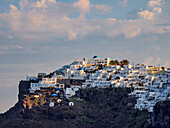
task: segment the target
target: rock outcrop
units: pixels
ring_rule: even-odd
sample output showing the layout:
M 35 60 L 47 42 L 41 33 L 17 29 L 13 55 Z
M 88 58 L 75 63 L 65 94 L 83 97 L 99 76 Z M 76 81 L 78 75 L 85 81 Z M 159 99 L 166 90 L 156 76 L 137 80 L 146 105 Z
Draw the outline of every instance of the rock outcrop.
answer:
M 20 81 L 19 86 L 19 91 L 18 98 L 19 102 L 22 102 L 23 98 L 24 100 L 24 95 L 27 94 L 29 94 L 29 90 L 31 81 Z
M 69 100 L 74 102 L 74 106 L 70 106 L 66 105 L 58 106 L 51 107 L 43 105 L 43 106 L 34 107 L 31 109 L 20 109 L 20 111 L 17 111 L 15 115 L 8 119 L 4 118 L 3 119 L 1 127 L 6 128 L 6 127 L 11 128 L 16 127 L 21 128 L 44 127 L 55 128 L 53 127 L 65 128 L 69 126 L 71 128 L 81 127 L 84 128 L 101 128 L 105 127 L 110 128 L 123 128 L 127 127 L 131 128 L 148 127 L 147 116 L 148 118 L 147 111 L 141 111 L 134 109 L 135 97 L 127 96 L 130 90 L 125 88 L 107 88 L 103 89 L 92 88 L 88 89 L 80 90 L 75 97 Z
M 154 108 L 154 112 L 152 113 L 150 113 L 149 117 L 149 121 L 151 125 L 151 127 L 156 128 L 170 128 L 170 101 L 168 100 L 166 101 L 162 101 L 157 103 Z
M 31 128 L 38 127 L 45 128 L 47 127 L 52 128 L 56 127 L 61 128 L 75 128 L 79 127 L 86 128 L 104 128 L 102 127 L 111 128 L 169 128 L 170 126 L 169 118 L 170 110 L 170 101 L 164 101 L 157 103 L 154 109 L 154 113 L 149 113 L 146 111 L 140 111 L 133 108 L 136 102 L 135 97 L 127 95 L 131 90 L 127 88 L 97 88 L 81 89 L 74 97 L 70 99 L 74 104 L 74 106 L 63 105 L 51 107 L 49 105 L 45 105 L 34 107 L 31 109 L 24 109 L 23 105 L 23 101 L 24 95 L 29 93 L 30 81 L 21 81 L 19 85 L 19 90 L 18 101 L 14 107 L 9 110 L 5 113 L 0 115 L 0 128 L 12 128 L 16 127 L 19 128 Z
M 2 117 L 6 119 L 10 119 L 8 118 L 16 117 L 14 116 L 18 113 L 17 112 L 22 110 L 23 108 L 23 103 L 24 95 L 29 93 L 29 90 L 28 90 L 30 87 L 30 81 L 20 81 L 18 88 L 19 87 L 18 102 L 13 106 L 15 107 L 10 108 L 8 111 L 3 114 L 1 114 L 1 118 Z

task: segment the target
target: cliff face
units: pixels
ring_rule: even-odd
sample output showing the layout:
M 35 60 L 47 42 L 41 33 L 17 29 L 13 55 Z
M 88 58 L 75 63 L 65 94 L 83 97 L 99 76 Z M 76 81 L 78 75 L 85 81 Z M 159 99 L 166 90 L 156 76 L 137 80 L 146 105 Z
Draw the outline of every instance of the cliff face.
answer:
M 19 99 L 15 106 L 5 113 L 0 116 L 0 128 L 14 128 L 12 127 L 25 128 L 40 127 L 45 128 L 47 127 L 52 128 L 56 127 L 63 128 L 67 128 L 68 126 L 71 128 L 81 127 L 84 128 L 101 128 L 105 127 L 110 128 L 153 128 L 169 128 L 170 122 L 169 123 L 170 117 L 169 119 L 170 107 L 170 101 L 165 101 L 157 103 L 154 109 L 154 113 L 150 114 L 145 111 L 141 111 L 134 109 L 135 101 L 136 103 L 135 97 L 127 95 L 131 90 L 127 88 L 102 88 L 104 89 L 92 88 L 79 90 L 75 97 L 69 100 L 74 102 L 75 106 L 62 105 L 60 106 L 50 107 L 46 105 L 35 107 L 29 110 L 28 109 L 24 109 L 23 104 L 24 95 L 29 93 L 30 82 L 26 81 L 20 81 L 19 88 L 19 92 L 18 99 Z
M 28 90 L 30 87 L 30 81 L 20 81 L 18 88 L 19 87 L 18 102 L 13 106 L 15 107 L 10 108 L 8 111 L 1 115 L 1 117 L 8 119 L 14 117 L 16 116 L 14 115 L 16 115 L 19 110 L 20 112 L 22 108 L 23 110 L 23 103 L 22 99 L 24 98 L 24 95 L 29 93 L 29 90 Z
M 147 111 L 139 111 L 134 109 L 135 97 L 128 96 L 129 89 L 123 88 L 107 88 L 103 89 L 89 88 L 91 89 L 80 90 L 74 98 L 70 99 L 70 101 L 74 102 L 75 106 L 69 106 L 67 105 L 51 107 L 47 106 L 43 106 L 35 107 L 29 110 L 25 109 L 16 112 L 17 114 L 9 119 L 7 119 L 3 122 L 2 127 L 6 128 L 6 127 L 10 128 L 15 127 L 21 128 L 28 127 L 28 128 L 35 127 L 47 127 L 54 128 L 52 127 L 67 128 L 68 126 L 71 128 L 81 127 L 84 128 L 101 128 L 105 127 L 110 128 L 124 128 L 128 127 L 131 128 L 148 127 L 147 118 Z
M 20 81 L 19 86 L 19 91 L 18 98 L 19 102 L 22 102 L 22 99 L 24 99 L 24 95 L 27 94 L 29 94 L 30 83 L 32 82 L 28 81 Z
M 150 123 L 153 128 L 170 128 L 170 101 L 161 101 L 163 102 L 159 102 L 155 105 L 154 110 L 154 112 L 149 115 L 149 119 Z

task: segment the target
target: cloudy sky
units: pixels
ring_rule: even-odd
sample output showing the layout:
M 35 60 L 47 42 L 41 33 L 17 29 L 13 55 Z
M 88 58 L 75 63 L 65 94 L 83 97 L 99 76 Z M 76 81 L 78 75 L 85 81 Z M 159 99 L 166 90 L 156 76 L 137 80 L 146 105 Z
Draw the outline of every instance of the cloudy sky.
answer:
M 170 0 L 1 0 L 0 3 L 0 113 L 5 111 L 15 104 L 17 102 L 18 88 L 18 84 L 21 79 L 25 79 L 26 74 L 31 75 L 35 75 L 39 72 L 44 72 L 48 73 L 53 71 L 65 64 L 67 64 L 76 59 L 81 59 L 85 57 L 90 58 L 95 55 L 98 55 L 102 58 L 109 57 L 113 59 L 119 59 L 117 60 L 127 59 L 131 62 L 140 63 L 145 63 L 151 65 L 156 65 L 160 64 L 162 66 L 170 67 L 170 19 Z

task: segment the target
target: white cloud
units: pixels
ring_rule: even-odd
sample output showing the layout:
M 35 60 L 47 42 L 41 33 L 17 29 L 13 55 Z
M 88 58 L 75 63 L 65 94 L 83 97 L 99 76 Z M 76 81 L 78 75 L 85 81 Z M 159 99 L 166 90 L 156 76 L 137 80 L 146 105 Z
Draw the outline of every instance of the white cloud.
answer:
M 158 16 L 158 14 L 162 12 L 162 7 L 164 3 L 164 0 L 150 0 L 148 3 L 148 7 L 146 8 L 147 9 L 139 12 L 138 13 L 139 17 L 145 19 L 149 20 L 153 19 Z
M 56 3 L 56 0 L 47 0 L 52 3 Z
M 170 66 L 170 62 L 166 61 L 164 64 L 165 67 L 169 67 Z
M 97 9 L 102 11 L 102 13 L 108 13 L 112 11 L 113 7 L 109 5 L 101 4 L 97 4 L 99 5 L 95 5 L 95 6 Z
M 14 37 L 9 35 L 8 38 L 10 39 L 14 39 L 12 38 Z
M 17 7 L 12 4 L 10 4 L 10 8 L 14 10 L 17 10 Z
M 22 49 L 23 47 L 19 45 L 0 45 L 0 50 L 4 50 L 13 49 Z
M 149 65 L 153 64 L 153 57 L 150 57 L 146 59 L 144 63 L 147 65 Z
M 92 5 L 89 0 L 80 0 L 73 3 L 69 3 L 57 2 L 54 0 L 40 0 L 38 5 L 36 1 L 21 0 L 19 3 L 20 7 L 18 8 L 13 5 L 10 5 L 9 13 L 0 13 L 0 21 L 3 21 L 1 27 L 3 22 L 9 26 L 9 29 L 5 30 L 0 30 L 1 36 L 7 35 L 24 40 L 32 39 L 42 41 L 49 41 L 51 37 L 62 37 L 65 39 L 73 40 L 81 38 L 87 35 L 92 33 L 104 36 L 113 37 L 119 35 L 123 35 L 127 38 L 132 38 L 137 36 L 141 34 L 150 33 L 163 34 L 161 33 L 170 32 L 163 26 L 156 26 L 155 24 L 161 23 L 162 18 L 158 20 L 154 17 L 162 11 L 162 7 L 158 7 L 154 6 L 151 10 L 146 10 L 138 12 L 140 19 L 130 20 L 118 20 L 114 18 L 102 19 L 97 18 L 95 19 L 87 19 L 86 16 L 90 13 L 90 9 L 93 8 L 97 9 L 100 13 L 105 13 L 111 11 L 112 7 L 109 5 Z M 80 11 L 80 16 L 72 18 L 68 17 L 71 15 L 76 13 Z
M 155 51 L 159 51 L 161 47 L 157 45 L 153 45 L 152 47 Z
M 155 62 L 155 64 L 158 64 L 156 65 L 160 64 L 161 59 L 159 58 L 157 58 Z
M 0 45 L 0 55 L 2 55 L 10 53 L 14 53 L 15 51 L 15 53 L 20 51 L 24 48 L 20 45 L 14 45 L 11 44 L 7 45 Z
M 153 7 L 153 11 L 157 13 L 161 13 L 162 12 L 162 8 L 156 7 L 154 9 Z
M 90 12 L 90 1 L 88 0 L 79 0 L 79 1 L 74 3 L 74 6 L 79 8 L 80 10 L 80 14 L 81 12 L 80 17 L 83 18 L 84 18 L 86 14 Z
M 127 4 L 128 0 L 124 0 L 118 3 L 122 5 L 122 7 L 127 7 Z
M 139 12 L 138 13 L 140 17 L 145 19 L 150 20 L 153 18 L 154 14 L 153 12 L 146 10 Z
M 107 35 L 112 37 L 123 34 L 124 36 L 125 34 L 125 38 L 132 38 L 136 36 L 141 33 L 142 25 L 140 21 L 138 20 L 111 20 L 109 18 L 106 24 L 107 24 L 107 27 L 105 26 L 104 25 L 102 29 L 106 31 L 105 32 Z
M 47 7 L 46 2 L 46 0 L 41 0 L 36 2 L 36 7 L 40 7 L 38 8 L 43 7 Z
M 152 58 L 154 57 L 150 57 L 146 59 L 144 63 L 148 65 L 158 65 L 162 64 L 163 60 L 160 58 L 158 57 L 154 58 L 156 57 Z M 166 61 L 164 65 L 165 66 L 167 67 L 169 63 Z
M 150 7 L 161 6 L 163 4 L 164 0 L 150 0 L 148 3 L 148 4 Z
M 168 31 L 170 31 L 170 26 L 166 26 L 165 29 Z
M 70 40 L 75 39 L 77 39 L 77 34 L 71 30 L 69 30 L 69 38 Z

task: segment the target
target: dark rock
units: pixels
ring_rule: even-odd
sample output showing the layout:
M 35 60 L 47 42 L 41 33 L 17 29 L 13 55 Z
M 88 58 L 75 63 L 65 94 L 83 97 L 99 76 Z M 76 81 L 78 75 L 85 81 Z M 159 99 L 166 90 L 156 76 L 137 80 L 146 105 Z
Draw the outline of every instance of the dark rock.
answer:
M 154 109 L 154 113 L 149 116 L 147 111 L 140 111 L 133 108 L 136 102 L 136 98 L 132 96 L 127 96 L 131 89 L 125 88 L 106 88 L 102 89 L 96 88 L 83 89 L 78 91 L 75 97 L 70 100 L 76 105 L 72 106 L 64 105 L 60 106 L 50 107 L 47 105 L 38 106 L 31 109 L 24 109 L 22 100 L 23 100 L 25 94 L 29 94 L 30 81 L 21 81 L 19 85 L 19 94 L 18 96 L 19 100 L 14 107 L 5 113 L 0 115 L 0 128 L 15 128 L 13 127 L 22 128 L 34 128 L 38 127 L 45 128 L 47 127 L 52 128 L 75 128 L 79 127 L 84 128 L 104 128 L 102 127 L 109 128 L 147 128 L 151 127 L 156 128 L 160 127 L 161 128 L 169 128 L 169 116 L 170 110 L 169 105 L 169 101 L 161 102 L 157 104 Z
M 162 101 L 157 103 L 154 107 L 154 112 L 152 113 L 150 113 L 149 117 L 149 121 L 151 125 L 151 127 L 156 128 L 170 128 L 170 101 L 168 100 L 166 101 Z
M 20 81 L 19 86 L 19 92 L 18 96 L 19 102 L 22 102 L 23 98 L 24 100 L 24 95 L 27 94 L 29 94 L 30 83 L 32 82 L 28 81 Z

